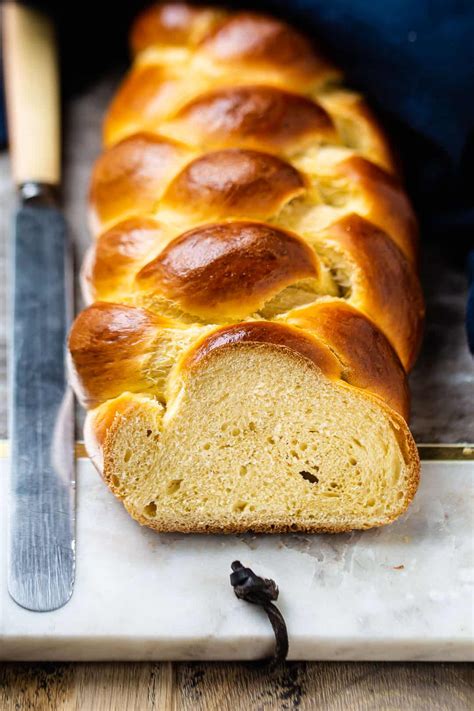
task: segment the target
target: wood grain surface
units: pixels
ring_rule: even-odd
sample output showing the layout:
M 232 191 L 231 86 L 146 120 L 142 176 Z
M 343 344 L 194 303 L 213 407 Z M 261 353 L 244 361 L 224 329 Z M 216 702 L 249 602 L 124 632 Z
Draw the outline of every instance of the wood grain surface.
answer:
M 330 663 L 290 663 L 270 669 L 248 664 L 206 663 L 106 663 L 102 664 L 81 664 L 5 665 L 0 671 L 0 708 L 4 711 L 32 710 L 37 711 L 187 711 L 250 711 L 323 709 L 327 711 L 439 711 L 447 709 L 471 711 L 474 706 L 473 674 L 472 666 L 466 664 Z
M 326 711 L 445 710 L 463 711 L 474 708 L 473 667 L 463 664 L 393 663 L 293 663 L 272 668 L 249 664 L 195 663 L 11 664 L 0 667 L 0 711 L 108 711 L 189 710 L 244 711 L 276 709 L 322 709 Z M 413 403 L 413 430 L 419 442 L 456 442 L 472 439 L 472 403 L 474 399 L 474 381 L 471 361 L 466 346 L 463 324 L 466 284 L 463 266 L 450 261 L 449 250 L 426 246 L 423 250 L 423 280 L 428 299 L 428 320 L 425 343 L 419 363 L 412 377 Z M 106 79 L 69 103 L 66 115 L 64 199 L 66 212 L 79 261 L 89 240 L 85 220 L 87 183 L 92 160 L 99 153 L 101 116 L 114 88 L 114 80 Z M 6 402 L 6 329 L 7 237 L 14 201 L 8 169 L 8 158 L 3 152 L 0 162 L 0 438 L 7 435 Z

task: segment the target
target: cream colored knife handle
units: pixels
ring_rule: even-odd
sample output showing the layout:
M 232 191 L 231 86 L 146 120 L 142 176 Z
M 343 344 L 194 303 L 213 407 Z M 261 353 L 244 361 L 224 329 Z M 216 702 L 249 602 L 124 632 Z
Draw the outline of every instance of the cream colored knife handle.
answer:
M 35 10 L 12 2 L 3 4 L 3 44 L 8 126 L 13 175 L 18 186 L 29 182 L 57 185 L 60 181 L 60 128 L 59 77 L 56 45 L 53 26 L 46 16 Z

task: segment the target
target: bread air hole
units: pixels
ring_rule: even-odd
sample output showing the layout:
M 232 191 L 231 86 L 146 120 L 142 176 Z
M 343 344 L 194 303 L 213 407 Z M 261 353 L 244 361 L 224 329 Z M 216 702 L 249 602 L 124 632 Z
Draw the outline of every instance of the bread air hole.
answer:
M 234 512 L 239 513 L 243 512 L 246 508 L 248 504 L 248 502 L 239 500 L 239 501 L 234 502 L 232 509 Z
M 132 456 L 132 451 L 131 449 L 127 449 L 124 454 L 124 461 L 125 463 L 129 462 Z
M 318 477 L 311 473 L 307 471 L 304 470 L 299 472 L 300 476 L 305 480 L 313 484 L 319 483 L 319 481 Z
M 169 495 L 172 495 L 176 493 L 179 489 L 181 485 L 182 481 L 182 479 L 176 479 L 169 482 L 166 489 L 166 493 Z
M 154 517 L 156 516 L 157 508 L 155 501 L 150 501 L 144 508 L 144 512 L 146 516 L 150 517 Z

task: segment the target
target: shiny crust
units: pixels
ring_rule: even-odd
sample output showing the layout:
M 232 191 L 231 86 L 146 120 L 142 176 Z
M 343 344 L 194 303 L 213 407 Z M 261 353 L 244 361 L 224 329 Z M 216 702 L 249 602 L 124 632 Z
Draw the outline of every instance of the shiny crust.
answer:
M 393 241 L 383 232 L 367 221 L 357 215 L 350 215 L 335 223 L 318 238 L 326 249 L 335 246 L 344 257 L 355 269 L 352 284 L 351 304 L 359 308 L 377 324 L 389 339 L 399 356 L 406 370 L 411 369 L 418 353 L 421 341 L 424 315 L 424 302 L 420 284 L 409 263 Z
M 194 371 L 229 348 L 278 349 L 320 369 L 338 388 L 356 388 L 390 417 L 411 472 L 409 499 L 417 488 L 419 464 L 415 446 L 403 419 L 408 416 L 409 402 L 405 370 L 412 366 L 420 343 L 423 303 L 417 275 L 417 224 L 388 142 L 362 97 L 335 84 L 342 76 L 301 34 L 278 20 L 251 12 L 229 13 L 179 2 L 156 5 L 139 15 L 130 38 L 136 61 L 110 108 L 104 128 L 105 152 L 95 164 L 90 191 L 90 221 L 97 242 L 88 254 L 81 277 L 87 300 L 102 299 L 77 316 L 69 340 L 71 380 L 85 407 L 95 408 L 86 421 L 87 446 L 98 467 L 105 452 L 107 482 L 116 495 L 113 472 L 107 470 L 115 435 L 123 419 L 145 412 L 159 421 Z M 199 531 L 199 521 L 178 522 L 176 530 Z M 215 531 L 229 532 L 216 522 Z
M 152 213 L 153 206 L 158 202 L 172 177 L 189 158 L 190 154 L 186 148 L 168 139 L 146 134 L 137 134 L 118 143 L 97 159 L 93 170 L 89 197 L 90 205 L 90 219 L 92 231 L 96 234 L 117 222 L 133 215 Z
M 184 2 L 156 4 L 145 9 L 136 19 L 133 25 L 131 35 L 131 45 L 133 53 L 137 54 L 148 48 L 158 45 L 183 46 L 195 46 L 204 35 L 224 16 L 223 12 L 212 8 L 196 7 Z
M 116 397 L 125 391 L 134 392 L 150 391 L 152 387 L 146 374 L 145 361 L 152 352 L 159 328 L 168 325 L 166 321 L 143 309 L 135 308 L 119 304 L 97 302 L 79 314 L 75 321 L 71 330 L 68 343 L 69 353 L 69 375 L 77 396 L 84 407 L 91 408 L 108 399 Z
M 322 301 L 289 312 L 282 317 L 283 321 L 315 336 L 329 346 L 337 356 L 343 367 L 341 377 L 350 384 L 379 396 L 392 408 L 408 420 L 409 412 L 409 392 L 404 369 L 398 357 L 388 341 L 377 327 L 367 318 L 356 309 L 349 305 L 339 301 Z
M 190 213 L 200 220 L 219 219 L 223 217 L 247 217 L 251 219 L 266 219 L 277 213 L 286 202 L 302 194 L 305 188 L 305 181 L 295 168 L 276 157 L 261 152 L 237 149 L 228 149 L 206 154 L 189 163 L 172 182 L 163 198 L 163 207 L 170 207 L 183 213 Z
M 423 300 L 419 283 L 408 261 L 391 238 L 367 220 L 353 214 L 339 220 L 313 237 L 311 246 L 297 235 L 260 222 L 236 221 L 205 225 L 186 232 L 168 243 L 156 230 L 156 221 L 149 220 L 150 229 L 143 229 L 139 219 L 127 221 L 101 237 L 86 264 L 84 272 L 88 281 L 87 294 L 110 300 L 121 295 L 135 294 L 147 305 L 154 296 L 159 295 L 179 306 L 182 311 L 213 323 L 249 317 L 287 287 L 296 286 L 305 279 L 307 290 L 314 289 L 313 301 L 328 291 L 328 281 L 322 279 L 321 258 L 333 270 L 341 261 L 341 270 L 346 273 L 343 298 L 371 318 L 390 340 L 407 370 L 412 366 L 420 345 L 424 312 Z M 337 293 L 335 284 L 332 294 Z
M 194 344 L 183 351 L 178 371 L 184 372 L 193 367 L 214 350 L 245 342 L 269 344 L 288 348 L 310 360 L 332 379 L 341 379 L 352 385 L 377 395 L 383 399 L 395 410 L 407 418 L 409 409 L 409 398 L 406 380 L 401 363 L 385 337 L 370 321 L 354 308 L 337 300 L 328 300 L 291 311 L 282 317 L 280 322 L 252 321 L 214 329 L 200 336 L 200 330 L 196 331 Z M 174 322 L 155 315 L 147 310 L 118 304 L 98 302 L 81 313 L 75 321 L 69 341 L 71 375 L 83 405 L 92 407 L 125 391 L 154 393 L 156 384 L 151 358 L 158 353 L 163 333 L 176 326 Z
M 136 283 L 140 289 L 153 293 L 158 293 L 179 304 L 183 310 L 206 319 L 240 319 L 256 311 L 271 297 L 295 281 L 306 278 L 319 278 L 319 261 L 308 245 L 297 236 L 265 224 L 245 221 L 206 225 L 187 232 L 171 242 L 158 256 L 138 273 Z
M 367 217 L 391 237 L 412 264 L 416 265 L 418 252 L 418 226 L 412 206 L 402 186 L 398 180 L 376 165 L 365 159 L 357 156 L 353 156 L 339 164 L 339 170 L 345 175 L 351 186 L 362 193 L 368 208 Z
M 175 96 L 178 88 L 176 80 L 168 76 L 163 67 L 155 65 L 139 65 L 131 70 L 126 76 L 108 109 L 103 128 L 103 138 L 105 146 L 110 146 L 124 138 L 143 131 L 153 132 L 153 127 L 168 114 L 170 106 L 170 99 Z
M 341 378 L 342 371 L 341 364 L 328 347 L 324 343 L 300 330 L 287 325 L 262 321 L 263 322 L 247 322 L 221 328 L 206 336 L 190 350 L 180 364 L 182 371 L 192 370 L 198 366 L 215 351 L 220 349 L 234 347 L 244 343 L 260 344 L 268 346 L 284 348 L 309 360 L 328 377 L 335 380 Z
M 283 75 L 289 75 L 299 87 L 319 85 L 339 76 L 340 72 L 321 55 L 316 53 L 307 39 L 288 25 L 273 18 L 250 12 L 239 12 L 231 15 L 206 36 L 197 50 L 218 66 L 222 64 L 239 65 L 254 69 L 277 70 Z
M 276 87 L 256 85 L 218 89 L 198 97 L 181 108 L 165 127 L 166 133 L 197 147 L 205 146 L 210 149 L 238 146 L 275 153 L 295 153 L 314 141 L 339 143 L 337 131 L 328 113 L 316 102 Z
M 82 289 L 86 302 L 90 303 L 95 300 L 108 300 L 112 301 L 117 297 L 131 290 L 137 271 L 153 257 L 154 253 L 158 253 L 168 238 L 167 234 L 160 224 L 155 219 L 144 217 L 134 217 L 119 223 L 101 235 L 91 247 L 84 261 L 81 273 L 81 281 Z

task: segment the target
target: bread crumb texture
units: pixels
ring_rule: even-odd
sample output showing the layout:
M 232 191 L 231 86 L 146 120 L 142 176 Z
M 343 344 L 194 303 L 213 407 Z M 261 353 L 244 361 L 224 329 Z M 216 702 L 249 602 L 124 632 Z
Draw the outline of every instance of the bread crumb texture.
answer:
M 117 414 L 106 441 L 104 478 L 135 519 L 159 531 L 228 532 L 247 531 L 343 531 L 387 524 L 403 512 L 417 490 L 418 466 L 413 442 L 403 421 L 379 402 L 340 382 L 331 382 L 309 362 L 286 349 L 243 344 L 236 348 L 222 348 L 214 352 L 190 372 L 167 411 L 154 399 L 144 405 L 143 398 L 126 418 Z

